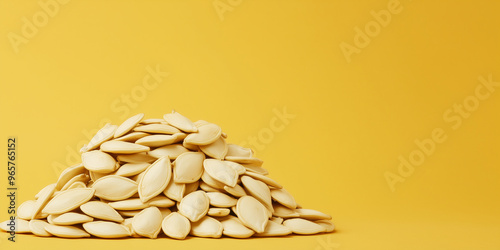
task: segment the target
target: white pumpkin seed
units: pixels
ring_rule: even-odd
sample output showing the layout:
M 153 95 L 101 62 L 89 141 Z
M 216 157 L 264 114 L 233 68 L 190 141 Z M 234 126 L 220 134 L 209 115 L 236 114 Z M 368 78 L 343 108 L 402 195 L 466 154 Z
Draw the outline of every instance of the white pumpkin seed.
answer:
M 138 144 L 150 147 L 158 147 L 167 145 L 175 143 L 181 140 L 182 137 L 178 137 L 179 133 L 172 135 L 151 135 L 143 137 L 137 140 L 135 143 Z
M 158 159 L 156 158 L 151 156 L 146 153 L 138 153 L 134 154 L 117 155 L 117 160 L 121 162 L 134 163 L 151 163 Z
M 52 214 L 61 214 L 72 210 L 78 207 L 82 204 L 88 201 L 94 196 L 95 190 L 91 188 L 77 188 L 73 189 L 64 190 L 59 193 L 46 204 L 41 213 Z
M 176 239 L 183 239 L 188 235 L 191 230 L 191 224 L 189 220 L 185 217 L 179 213 L 175 212 L 173 212 L 163 219 L 162 224 L 162 229 L 165 234 L 169 237 Z
M 202 185 L 205 184 L 211 187 L 216 190 L 221 190 L 224 188 L 225 184 L 221 182 L 216 180 L 209 175 L 207 171 L 203 171 L 202 178 L 201 176 L 202 182 L 200 185 L 201 188 L 203 188 Z
M 291 209 L 284 206 L 278 203 L 273 203 L 273 210 L 274 208 L 273 216 L 284 218 L 295 218 L 300 216 L 299 213 L 296 212 L 295 209 Z
M 128 217 L 132 217 L 141 212 L 143 210 L 123 210 L 118 212 L 121 216 Z
M 164 120 L 169 124 L 185 132 L 191 133 L 196 132 L 198 132 L 198 129 L 191 120 L 190 120 L 177 112 L 173 111 L 172 113 L 165 114 L 164 116 Z
M 93 181 L 91 182 L 95 182 L 99 179 L 103 177 L 108 175 L 109 174 L 100 173 L 89 171 L 89 175 L 91 180 Z
M 194 151 L 199 151 L 199 146 L 197 145 L 192 144 L 188 143 L 184 140 L 182 143 L 183 147 L 184 147 L 189 150 Z
M 226 145 L 228 146 L 227 156 L 243 157 L 247 158 L 251 158 L 253 155 L 253 151 L 249 148 L 245 148 L 241 146 L 234 144 L 230 144 Z
M 252 172 L 263 175 L 267 175 L 270 173 L 267 170 L 259 166 L 255 166 L 247 164 L 242 164 L 242 166 L 244 166 L 246 170 L 246 172 Z
M 114 175 L 109 175 L 101 178 L 96 181 L 92 186 L 95 191 L 95 196 L 104 199 L 112 201 L 116 201 L 126 199 L 130 197 L 136 193 L 138 186 L 136 182 L 128 178 L 120 176 Z
M 173 200 L 178 201 L 180 202 L 184 196 L 185 192 L 185 184 L 181 183 L 175 183 L 174 181 L 170 181 L 166 188 L 163 192 L 167 197 Z
M 94 220 L 95 219 L 91 217 L 84 214 L 73 212 L 67 212 L 69 213 L 57 214 L 49 215 L 48 220 L 50 224 L 66 226 L 69 225 L 81 224 L 82 223 L 90 222 Z
M 90 179 L 89 175 L 88 175 L 84 173 L 82 174 L 80 174 L 74 177 L 65 184 L 61 190 L 62 191 L 69 189 L 70 186 L 77 182 L 87 183 Z
M 146 170 L 150 165 L 149 163 L 127 163 L 123 165 L 115 172 L 115 175 L 123 176 L 124 177 L 128 177 L 136 175 Z
M 295 211 L 301 216 L 299 217 L 308 220 L 331 220 L 332 218 L 331 216 L 323 213 L 319 211 L 311 209 L 296 209 Z
M 86 188 L 87 187 L 85 183 L 81 181 L 77 181 L 73 183 L 66 189 L 82 188 Z
M 148 154 L 153 157 L 158 158 L 168 156 L 169 159 L 174 160 L 179 156 L 184 153 L 189 152 L 189 150 L 185 148 L 180 144 L 170 144 L 172 145 L 168 145 L 161 147 L 157 148 L 149 152 Z
M 15 225 L 13 226 L 7 225 L 10 224 L 11 224 L 11 220 L 3 221 L 5 222 L 0 223 L 0 230 L 8 232 L 9 231 L 14 231 L 17 233 L 31 233 L 30 227 L 29 226 L 29 222 L 26 220 L 19 218 L 16 217 L 14 221 Z
M 208 211 L 209 207 L 209 199 L 205 192 L 201 191 L 196 191 L 187 195 L 183 198 L 179 204 L 179 212 L 187 218 L 192 222 L 196 222 L 204 216 L 205 216 Z
M 91 150 L 92 150 L 98 147 L 104 142 L 109 140 L 113 137 L 115 132 L 118 127 L 118 126 L 108 123 L 96 133 L 85 148 L 85 152 Z
M 200 237 L 219 238 L 221 237 L 223 230 L 222 224 L 217 220 L 211 217 L 207 216 L 204 217 L 197 221 L 192 223 L 191 228 L 190 234 L 196 236 Z
M 150 238 L 157 238 L 158 235 L 161 229 L 162 219 L 162 215 L 160 211 L 157 207 L 150 207 L 143 210 L 139 213 L 135 215 L 132 221 L 132 227 L 135 232 L 140 235 Z
M 272 199 L 285 206 L 291 209 L 295 209 L 297 205 L 295 200 L 293 196 L 287 191 L 283 188 L 279 189 L 275 189 L 271 190 L 271 195 Z
M 127 237 L 131 236 L 131 233 L 126 226 L 114 222 L 104 221 L 96 221 L 92 222 L 88 222 L 83 224 L 83 228 L 89 233 L 97 237 L 104 238 L 120 238 Z
M 280 224 L 275 222 L 276 221 L 269 220 L 271 221 L 268 221 L 267 225 L 263 233 L 257 233 L 256 236 L 283 236 L 288 235 L 292 233 L 292 230 L 289 228 Z
M 217 192 L 207 192 L 206 194 L 209 198 L 210 205 L 217 207 L 231 207 L 236 205 L 237 203 L 237 199 L 234 198 L 227 195 L 223 193 Z
M 98 150 L 94 150 L 92 151 L 86 152 L 82 154 L 82 162 L 85 168 L 90 171 L 98 173 L 110 173 L 116 170 L 115 168 L 116 166 L 116 162 L 114 158 L 108 154 Z
M 313 222 L 321 226 L 325 229 L 325 232 L 333 232 L 335 229 L 334 223 L 329 220 L 317 220 Z
M 147 168 L 144 172 L 144 174 L 139 181 L 138 191 L 140 198 L 142 202 L 146 202 L 159 194 L 166 188 L 171 178 L 171 173 L 172 173 L 170 160 L 166 157 L 161 157 Z
M 270 220 L 275 222 L 279 224 L 283 224 L 282 223 L 284 219 L 280 217 L 272 217 Z
M 208 212 L 206 213 L 210 216 L 217 217 L 221 217 L 229 215 L 230 211 L 230 209 L 226 208 L 209 208 Z
M 139 114 L 133 116 L 124 121 L 116 130 L 114 134 L 114 138 L 117 138 L 124 135 L 131 130 L 143 119 L 144 115 L 143 113 L 139 113 Z
M 64 170 L 60 175 L 56 184 L 56 190 L 61 190 L 66 183 L 75 176 L 83 173 L 86 171 L 85 167 L 81 163 L 72 166 Z M 48 187 L 47 185 L 46 189 Z M 44 190 L 40 191 L 41 192 Z
M 36 202 L 35 200 L 30 200 L 23 202 L 17 209 L 17 214 L 18 218 L 28 220 L 32 219 L 33 215 L 34 209 Z
M 223 235 L 224 235 L 235 238 L 248 238 L 252 236 L 255 232 L 252 230 L 244 226 L 241 221 L 237 218 L 233 216 L 229 216 L 220 221 L 223 227 Z
M 238 163 L 230 161 L 224 161 L 225 164 L 231 167 L 236 171 L 238 175 L 241 175 L 246 173 L 246 168 L 242 165 Z
M 233 187 L 237 184 L 238 179 L 238 175 L 235 169 L 234 169 L 226 164 L 222 161 L 213 159 L 205 159 L 203 163 L 204 169 L 212 178 L 228 186 Z
M 163 124 L 149 124 L 147 125 L 139 126 L 133 129 L 135 130 L 133 131 L 150 133 L 161 134 L 171 134 L 180 133 L 182 132 L 178 129 L 169 125 Z
M 284 187 L 283 186 L 274 180 L 264 175 L 252 172 L 249 171 L 244 174 L 247 175 L 257 180 L 261 181 L 270 186 L 274 188 L 280 189 Z
M 149 147 L 129 142 L 121 141 L 106 141 L 108 142 L 104 142 L 101 146 L 100 149 L 105 152 L 117 154 L 132 154 L 144 152 L 148 152 L 150 149 Z
M 212 186 L 207 185 L 205 182 L 201 182 L 200 186 L 199 186 L 201 190 L 205 191 L 206 192 L 220 192 L 220 190 L 212 187 Z
M 237 185 L 233 186 L 235 187 L 224 186 L 224 190 L 225 190 L 230 194 L 236 197 L 241 197 L 247 195 L 245 191 L 241 186 L 237 184 Z
M 149 200 L 147 204 L 150 206 L 155 206 L 159 208 L 167 208 L 175 205 L 175 202 L 166 197 L 162 195 L 159 195 Z
M 221 129 L 218 125 L 211 123 L 209 123 L 202 126 L 198 127 L 198 132 L 189 134 L 185 139 L 186 143 L 197 145 L 206 145 L 210 144 L 214 142 L 219 138 L 220 138 L 222 130 Z
M 243 185 L 250 195 L 251 195 L 256 198 L 266 206 L 272 213 L 272 210 L 273 212 L 271 195 L 269 187 L 264 183 L 260 181 L 254 179 L 248 176 L 242 176 L 241 179 Z
M 231 156 L 230 156 L 226 156 L 225 159 L 225 160 L 232 161 L 242 164 L 250 164 L 258 166 L 261 166 L 263 163 L 264 162 L 260 159 L 252 157 Z
M 209 156 L 216 159 L 222 160 L 226 156 L 228 148 L 226 143 L 224 139 L 221 137 L 216 140 L 216 141 L 212 143 L 207 145 L 203 145 L 199 146 L 200 150 L 208 156 Z
M 49 232 L 45 230 L 45 226 L 49 224 L 46 221 L 33 219 L 29 221 L 29 226 L 30 230 L 34 235 L 39 236 L 45 237 L 52 236 Z
M 125 135 L 121 137 L 120 137 L 113 140 L 119 141 L 134 142 L 141 138 L 145 137 L 146 136 L 150 135 L 150 134 L 142 132 L 132 132 L 130 133 Z
M 51 234 L 59 237 L 68 238 L 78 238 L 91 237 L 88 233 L 81 229 L 73 226 L 61 226 L 57 225 L 47 224 L 44 229 Z
M 141 121 L 140 123 L 143 124 L 158 124 L 165 121 L 164 119 L 158 118 L 149 118 L 151 119 L 146 119 Z
M 112 221 L 117 222 L 121 222 L 124 220 L 122 216 L 113 208 L 108 204 L 100 201 L 91 201 L 81 205 L 80 208 L 84 213 L 92 217 L 99 219 Z
M 293 233 L 298 234 L 315 234 L 320 233 L 325 231 L 324 227 L 313 222 L 300 218 L 294 218 L 292 219 L 288 219 L 283 222 L 284 226 L 289 228 Z
M 262 233 L 264 232 L 268 222 L 268 212 L 265 206 L 252 196 L 243 196 L 237 201 L 236 209 L 238 217 L 243 224 L 258 233 Z
M 175 161 L 173 169 L 174 173 L 174 181 L 177 183 L 192 183 L 197 181 L 200 179 L 203 172 L 203 162 L 205 159 L 205 155 L 200 152 L 185 152 L 178 156 Z

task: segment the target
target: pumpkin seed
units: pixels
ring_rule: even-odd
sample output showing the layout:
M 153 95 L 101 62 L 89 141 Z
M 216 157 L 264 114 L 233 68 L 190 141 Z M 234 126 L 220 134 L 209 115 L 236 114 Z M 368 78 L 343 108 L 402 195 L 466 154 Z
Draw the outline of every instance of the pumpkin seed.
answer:
M 131 233 L 126 226 L 114 222 L 104 221 L 97 221 L 93 222 L 88 222 L 83 224 L 83 228 L 89 233 L 97 237 L 104 238 L 120 238 L 127 237 L 131 236 Z
M 10 231 L 14 231 L 17 233 L 31 233 L 30 227 L 29 226 L 29 222 L 26 220 L 19 218 L 16 217 L 14 221 L 15 221 L 15 225 L 14 227 L 12 226 L 7 225 L 7 224 L 11 223 L 11 220 L 3 221 L 5 222 L 0 223 L 0 229 L 7 232 Z
M 226 160 L 236 162 L 242 164 L 250 164 L 260 166 L 263 164 L 263 161 L 260 159 L 252 157 L 231 156 L 226 156 L 225 159 Z
M 174 181 L 177 183 L 192 183 L 197 181 L 200 179 L 203 172 L 203 162 L 205 158 L 204 154 L 200 152 L 186 152 L 179 155 L 175 160 L 173 169 L 174 173 Z
M 100 148 L 103 152 L 105 152 L 117 154 L 131 154 L 144 152 L 148 152 L 150 149 L 149 147 L 129 142 L 121 141 L 107 141 L 102 144 Z
M 96 181 L 92 186 L 95 191 L 95 196 L 108 200 L 112 201 L 116 201 L 126 199 L 130 197 L 136 193 L 138 186 L 136 182 L 125 177 L 113 175 L 109 175 L 101 178 Z
M 198 132 L 189 134 L 184 140 L 188 143 L 190 144 L 199 145 L 207 145 L 212 143 L 216 141 L 221 135 L 222 130 L 221 129 L 218 125 L 211 123 L 209 123 L 202 126 L 198 127 Z
M 63 225 L 63 226 L 67 225 L 71 225 L 84 223 L 93 221 L 95 219 L 91 217 L 84 214 L 73 212 L 68 212 L 68 213 L 49 215 L 48 220 L 49 224 L 59 225 Z
M 144 174 L 139 181 L 138 191 L 140 198 L 142 202 L 146 202 L 161 193 L 167 186 L 171 178 L 171 173 L 172 173 L 170 160 L 166 157 L 161 157 L 147 168 L 144 172 Z
M 221 190 L 224 188 L 225 184 L 216 180 L 209 175 L 207 171 L 203 171 L 202 177 L 201 178 L 203 182 L 200 185 L 201 188 L 203 184 L 205 184 L 216 190 Z
M 283 224 L 282 223 L 284 219 L 280 217 L 272 217 L 270 220 L 275 222 L 279 224 Z
M 175 181 L 170 181 L 166 188 L 163 192 L 167 197 L 173 200 L 178 201 L 180 202 L 183 197 L 184 197 L 185 191 L 185 184 L 180 183 L 180 184 L 173 182 Z
M 211 177 L 216 180 L 228 186 L 233 187 L 237 184 L 238 179 L 238 175 L 235 169 L 234 169 L 226 164 L 222 161 L 213 159 L 205 159 L 203 163 L 204 169 L 208 174 Z
M 160 211 L 157 207 L 150 207 L 143 210 L 139 213 L 135 215 L 132 221 L 132 227 L 135 232 L 140 235 L 150 238 L 157 238 L 158 235 L 161 229 L 162 219 L 162 215 Z
M 95 218 L 99 219 L 112 221 L 117 222 L 121 222 L 124 220 L 122 216 L 113 208 L 108 204 L 100 201 L 91 201 L 81 205 L 80 208 L 84 213 Z
M 191 133 L 196 132 L 198 132 L 198 129 L 191 120 L 190 120 L 177 112 L 173 111 L 172 113 L 165 114 L 164 116 L 164 120 L 169 124 L 185 132 Z
M 279 189 L 275 189 L 271 190 L 271 195 L 272 199 L 285 206 L 291 209 L 295 209 L 297 205 L 295 200 L 293 196 L 287 191 L 283 188 Z
M 179 212 L 187 218 L 192 222 L 196 222 L 204 216 L 205 216 L 208 211 L 209 207 L 209 199 L 205 192 L 201 191 L 196 191 L 187 195 L 183 198 L 179 204 Z
M 170 144 L 172 145 L 168 145 L 157 148 L 149 152 L 148 154 L 153 157 L 158 158 L 165 157 L 163 156 L 168 156 L 170 160 L 175 160 L 177 157 L 186 152 L 189 152 L 189 150 L 185 148 L 180 144 Z
M 283 225 L 291 230 L 293 233 L 298 234 L 315 234 L 320 233 L 325 231 L 324 227 L 313 222 L 300 218 L 294 218 L 292 219 L 288 219 L 283 222 Z
M 248 238 L 252 236 L 255 232 L 252 230 L 244 226 L 241 221 L 237 218 L 233 216 L 229 216 L 220 221 L 223 227 L 223 234 L 230 237 L 237 238 Z
M 329 220 L 317 220 L 313 222 L 321 226 L 325 229 L 325 232 L 333 232 L 335 229 L 334 223 Z
M 147 125 L 139 126 L 133 129 L 135 130 L 133 131 L 150 133 L 161 134 L 171 134 L 180 133 L 182 132 L 178 129 L 169 125 L 163 124 L 149 124 Z
M 33 219 L 29 221 L 29 228 L 32 233 L 37 236 L 47 237 L 53 235 L 49 233 L 49 232 L 45 230 L 45 226 L 49 224 L 46 221 Z
M 296 212 L 295 209 L 291 209 L 286 207 L 282 205 L 277 203 L 273 203 L 273 210 L 274 208 L 273 216 L 281 217 L 286 219 L 287 218 L 295 218 L 300 216 L 299 213 Z
M 116 166 L 116 162 L 114 158 L 108 154 L 98 150 L 94 150 L 92 151 L 86 152 L 82 154 L 82 162 L 85 168 L 90 171 L 98 173 L 110 173 L 116 170 L 115 168 Z
M 164 119 L 156 118 L 149 118 L 151 119 L 146 119 L 141 121 L 140 123 L 143 124 L 158 124 L 165 121 Z
M 139 114 L 133 116 L 124 121 L 116 130 L 114 134 L 114 138 L 117 138 L 124 135 L 131 130 L 143 119 L 144 115 L 143 113 L 139 113 Z
M 226 143 L 224 139 L 221 137 L 216 140 L 216 141 L 212 143 L 207 145 L 203 145 L 199 146 L 200 150 L 207 155 L 213 158 L 221 160 L 226 156 L 228 148 Z
M 296 209 L 295 211 L 301 216 L 299 217 L 308 220 L 331 220 L 332 218 L 331 216 L 323 213 L 319 211 L 311 209 Z
M 143 137 L 137 140 L 135 143 L 138 144 L 150 147 L 158 147 L 167 145 L 178 142 L 178 141 L 182 140 L 182 136 L 177 136 L 181 133 L 176 133 L 178 134 L 170 135 L 151 135 Z
M 172 213 L 165 217 L 162 222 L 162 229 L 165 234 L 169 237 L 176 239 L 183 239 L 188 235 L 191 230 L 191 224 L 189 220 L 178 212 L 172 212 Z
M 82 188 L 86 188 L 87 187 L 84 182 L 80 181 L 77 181 L 73 183 L 66 189 Z
M 230 194 L 236 197 L 241 197 L 247 195 L 245 191 L 241 186 L 237 184 L 237 185 L 233 186 L 235 187 L 224 186 L 224 190 L 225 190 Z
M 240 164 L 235 162 L 229 161 L 224 161 L 225 164 L 231 167 L 236 171 L 238 175 L 241 175 L 246 173 L 246 168 L 244 167 Z
M 134 154 L 117 155 L 117 160 L 121 162 L 134 163 L 151 163 L 158 159 L 156 158 L 151 156 L 146 153 L 138 153 Z
M 248 176 L 242 176 L 241 179 L 243 185 L 250 195 L 251 195 L 256 198 L 266 206 L 271 212 L 273 211 L 272 204 L 271 195 L 269 187 L 264 183 L 260 181 L 254 179 Z
M 222 234 L 223 230 L 222 224 L 217 220 L 211 217 L 207 216 L 204 217 L 197 221 L 192 223 L 191 228 L 190 234 L 196 236 L 201 237 L 220 238 Z
M 35 200 L 30 200 L 23 202 L 17 209 L 17 217 L 23 219 L 28 220 L 32 219 L 33 215 L 33 212 L 36 202 Z
M 95 190 L 91 188 L 76 188 L 74 189 L 70 189 L 63 191 L 59 193 L 47 203 L 45 207 L 43 208 L 42 213 L 51 214 L 61 214 L 72 210 L 78 207 L 82 204 L 88 201 L 94 196 Z
M 261 181 L 270 186 L 274 188 L 281 189 L 283 188 L 283 186 L 274 180 L 264 175 L 252 172 L 248 171 L 250 172 L 245 172 L 245 175 L 247 175 L 257 180 Z
M 227 147 L 228 147 L 227 156 L 230 156 L 250 158 L 253 156 L 253 152 L 251 149 L 247 148 L 234 144 L 228 144 Z
M 45 225 L 44 229 L 51 234 L 59 237 L 68 238 L 78 238 L 91 237 L 88 233 L 81 229 L 73 226 L 63 226 L 48 224 L 46 225 Z
M 75 176 L 83 173 L 86 171 L 85 167 L 81 163 L 72 166 L 64 170 L 60 175 L 56 184 L 56 190 L 61 190 L 66 183 Z M 40 194 L 43 190 L 43 188 L 41 192 L 40 190 Z M 46 189 L 48 187 L 47 185 Z
M 244 166 L 246 170 L 246 172 L 252 172 L 263 175 L 267 175 L 270 173 L 267 170 L 259 166 L 255 166 L 246 164 L 242 164 L 242 166 Z
M 136 175 L 142 172 L 147 169 L 148 165 L 149 167 L 151 165 L 148 163 L 142 162 L 144 163 L 127 163 L 121 166 L 115 173 L 115 175 L 123 176 L 124 177 L 128 177 Z
M 224 208 L 209 208 L 208 212 L 206 213 L 210 216 L 217 217 L 221 217 L 229 215 L 230 211 L 230 209 Z
M 266 207 L 256 199 L 251 196 L 243 196 L 237 201 L 236 209 L 238 217 L 243 224 L 258 233 L 262 233 L 264 232 L 268 222 L 268 213 Z
M 114 139 L 115 141 L 119 141 L 134 142 L 141 138 L 142 138 L 149 135 L 148 133 L 140 132 L 132 132 L 130 133 L 125 135 L 121 137 Z
M 65 184 L 61 190 L 62 191 L 69 189 L 70 186 L 77 182 L 87 183 L 90 179 L 89 175 L 85 174 L 80 174 L 74 177 L 69 181 Z
M 237 199 L 234 198 L 222 193 L 216 192 L 207 192 L 206 195 L 207 195 L 209 199 L 210 205 L 217 207 L 231 207 L 236 205 L 237 203 Z
M 276 221 L 269 220 L 271 221 L 268 221 L 267 225 L 263 233 L 257 233 L 256 236 L 283 236 L 288 235 L 292 233 L 292 230 L 289 228 L 280 224 L 275 222 Z
M 107 174 L 94 172 L 90 171 L 89 170 L 89 175 L 91 180 L 93 181 L 91 182 L 95 182 L 99 179 L 105 176 L 107 176 Z
M 113 137 L 115 132 L 118 127 L 118 126 L 108 123 L 96 133 L 87 145 L 84 150 L 84 152 L 97 148 L 104 142 L 109 140 Z

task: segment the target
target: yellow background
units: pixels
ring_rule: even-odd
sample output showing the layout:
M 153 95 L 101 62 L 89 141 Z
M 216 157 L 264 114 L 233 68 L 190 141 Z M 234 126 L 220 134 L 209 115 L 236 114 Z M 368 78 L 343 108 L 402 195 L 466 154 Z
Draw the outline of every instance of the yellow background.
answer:
M 355 27 L 362 29 L 375 18 L 369 13 L 387 9 L 388 0 L 366 1 L 243 1 L 223 14 L 224 20 L 220 19 L 212 1 L 73 1 L 60 5 L 59 11 L 25 44 L 19 45 L 17 54 L 9 41 L 9 31 L 21 35 L 24 17 L 30 20 L 42 9 L 36 1 L 0 1 L 0 79 L 1 135 L 0 152 L 6 153 L 6 137 L 18 137 L 18 202 L 30 199 L 44 186 L 57 180 L 55 163 L 70 165 L 71 155 L 86 138 L 83 132 L 97 129 L 106 118 L 119 125 L 127 116 L 142 112 L 149 118 L 160 117 L 173 109 L 194 120 L 203 119 L 219 124 L 228 135 L 230 142 L 239 143 L 268 129 L 277 109 L 296 115 L 284 129 L 273 133 L 273 138 L 256 155 L 264 160 L 271 177 L 283 184 L 296 198 L 301 205 L 331 214 L 338 230 L 333 234 L 240 240 L 226 238 L 219 240 L 193 238 L 183 241 L 166 239 L 150 240 L 144 239 L 110 240 L 95 239 L 71 240 L 20 235 L 16 244 L 8 242 L 5 234 L 0 234 L 1 249 L 49 248 L 54 249 L 126 248 L 213 249 L 419 249 L 500 249 L 500 153 L 499 113 L 500 91 L 493 92 L 455 131 L 442 113 L 475 94 L 479 76 L 492 75 L 494 81 L 500 81 L 500 59 L 499 4 L 495 1 L 399 1 L 402 7 L 359 54 L 353 54 L 349 64 L 339 46 L 343 42 L 354 45 Z M 389 171 L 397 175 L 400 155 L 406 158 L 418 148 L 413 141 L 429 138 L 434 128 L 443 128 L 447 137 L 403 183 L 396 183 L 393 193 L 383 175 Z M 142 99 L 136 97 L 132 106 L 126 106 L 121 98 L 139 91 L 149 66 L 170 74 Z M 6 220 L 6 160 L 4 156 L 1 173 L 0 221 Z

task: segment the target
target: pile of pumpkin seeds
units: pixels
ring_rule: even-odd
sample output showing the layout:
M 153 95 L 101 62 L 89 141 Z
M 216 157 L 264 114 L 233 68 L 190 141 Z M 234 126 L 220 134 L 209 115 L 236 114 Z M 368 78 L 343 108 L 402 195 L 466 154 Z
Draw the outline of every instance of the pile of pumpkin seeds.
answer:
M 314 234 L 334 231 L 334 226 L 329 215 L 315 210 L 301 208 L 290 193 L 277 182 L 267 176 L 269 172 L 262 167 L 263 161 L 254 157 L 251 149 L 226 142 L 227 136 L 218 125 L 201 120 L 194 122 L 174 111 L 159 119 L 144 119 L 144 114 L 138 114 L 129 118 L 119 126 L 107 124 L 81 149 L 82 163 L 69 167 L 63 171 L 56 182 L 45 187 L 33 199 L 23 203 L 17 208 L 16 229 L 9 228 L 6 221 L 0 224 L 0 229 L 7 231 L 14 230 L 18 233 L 30 233 L 40 236 L 55 236 L 69 238 L 78 238 L 94 236 L 105 238 L 140 237 L 156 238 L 162 233 L 171 238 L 183 239 L 190 235 L 200 237 L 218 238 L 223 235 L 236 238 L 247 238 L 253 236 L 283 236 L 291 234 Z

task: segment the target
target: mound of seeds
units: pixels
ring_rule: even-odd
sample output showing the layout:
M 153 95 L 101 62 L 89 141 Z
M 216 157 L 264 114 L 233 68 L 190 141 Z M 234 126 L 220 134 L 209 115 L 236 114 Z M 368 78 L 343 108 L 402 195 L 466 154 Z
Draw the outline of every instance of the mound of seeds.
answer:
M 290 193 L 285 190 L 279 183 L 268 177 L 268 171 L 262 167 L 263 161 L 254 157 L 251 149 L 226 143 L 227 136 L 218 125 L 201 120 L 193 122 L 175 111 L 159 119 L 143 119 L 145 114 L 138 114 L 128 119 L 119 126 L 107 124 L 81 149 L 82 163 L 69 167 L 63 171 L 56 182 L 45 187 L 34 198 L 21 204 L 17 211 L 17 225 L 15 229 L 7 225 L 9 220 L 0 224 L 0 230 L 21 233 L 32 233 L 38 236 L 55 236 L 69 238 L 78 238 L 94 236 L 105 238 L 140 237 L 157 238 L 161 232 L 170 238 L 183 239 L 189 235 L 201 237 L 219 238 L 223 235 L 236 238 L 247 238 L 253 236 L 282 236 L 292 234 L 314 234 L 334 231 L 334 226 L 329 215 L 315 210 L 301 208 Z

